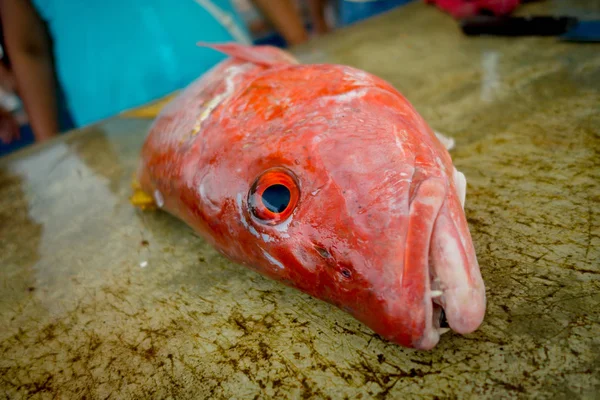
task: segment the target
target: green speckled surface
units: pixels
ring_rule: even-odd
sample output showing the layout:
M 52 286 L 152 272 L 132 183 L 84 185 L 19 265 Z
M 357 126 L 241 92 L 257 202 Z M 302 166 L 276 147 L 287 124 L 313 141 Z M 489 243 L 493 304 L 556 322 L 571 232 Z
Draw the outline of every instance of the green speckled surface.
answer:
M 120 398 L 372 398 L 530 398 L 598 398 L 600 388 L 600 46 L 556 42 L 555 38 L 462 38 L 453 20 L 431 7 L 416 3 L 295 50 L 303 61 L 344 63 L 365 69 L 393 82 L 413 103 L 435 129 L 456 138 L 455 163 L 468 179 L 466 210 L 488 293 L 488 315 L 480 330 L 465 337 L 447 334 L 432 352 L 417 352 L 386 343 L 345 313 L 225 260 L 180 222 L 163 213 L 142 213 L 129 206 L 130 180 L 149 120 L 118 118 L 0 160 L 0 392 L 11 398 Z M 599 3 L 556 1 L 522 7 L 520 14 L 532 9 L 599 17 Z

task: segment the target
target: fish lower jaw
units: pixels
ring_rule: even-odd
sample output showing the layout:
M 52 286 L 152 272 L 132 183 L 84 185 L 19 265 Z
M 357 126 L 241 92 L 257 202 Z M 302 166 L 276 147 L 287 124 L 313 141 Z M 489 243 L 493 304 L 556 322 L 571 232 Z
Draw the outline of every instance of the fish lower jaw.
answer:
M 456 327 L 450 325 L 445 316 L 447 307 L 446 300 L 453 291 L 446 288 L 440 280 L 435 275 L 435 270 L 430 265 L 430 278 L 429 287 L 424 301 L 427 308 L 427 313 L 430 317 L 427 324 L 425 331 L 416 348 L 423 350 L 429 350 L 435 347 L 439 342 L 442 335 L 447 333 L 453 331 L 459 334 L 463 334 L 470 333 L 478 327 L 477 322 L 474 327 L 468 324 L 459 323 Z M 460 298 L 465 296 L 457 296 Z
M 445 288 L 440 279 L 436 277 L 435 270 L 432 265 L 429 265 L 429 274 L 430 278 L 425 292 L 423 301 L 426 308 L 426 327 L 419 341 L 414 347 L 420 350 L 431 350 L 438 344 L 442 335 L 452 330 L 447 324 L 447 321 L 444 320 L 446 326 L 442 327 L 441 318 L 444 311 L 444 297 L 446 293 Z
M 427 315 L 431 316 L 427 321 L 425 330 L 419 341 L 414 347 L 420 350 L 431 350 L 439 343 L 441 335 L 451 330 L 440 326 L 440 320 L 443 310 L 442 306 L 436 303 L 433 300 L 426 303 L 427 311 Z
M 424 295 L 423 302 L 425 306 L 425 313 L 426 317 L 425 322 L 426 325 L 423 334 L 414 346 L 416 349 L 423 350 L 432 350 L 439 342 L 442 334 L 447 333 L 450 329 L 441 326 L 440 319 L 443 312 L 443 307 L 441 303 L 444 293 L 444 292 L 440 287 L 440 282 L 431 274 L 432 270 L 430 266 L 430 281 Z

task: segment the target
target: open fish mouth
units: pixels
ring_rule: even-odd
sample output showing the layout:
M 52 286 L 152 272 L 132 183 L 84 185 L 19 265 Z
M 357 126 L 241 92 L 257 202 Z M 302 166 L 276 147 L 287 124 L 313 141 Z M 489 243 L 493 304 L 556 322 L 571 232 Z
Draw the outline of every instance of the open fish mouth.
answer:
M 438 290 L 438 291 L 430 291 L 431 300 L 431 304 L 427 306 L 432 308 L 426 312 L 427 315 L 431 315 L 430 325 L 428 325 L 422 338 L 415 347 L 424 350 L 429 350 L 437 345 L 442 335 L 452 330 L 447 319 L 445 311 L 443 307 L 440 303 L 440 298 L 443 292 Z
M 423 312 L 412 314 L 413 318 L 418 315 L 422 329 L 413 332 L 413 346 L 418 349 L 428 350 L 436 346 L 441 335 L 451 330 L 461 334 L 467 334 L 476 330 L 482 323 L 486 308 L 485 289 L 460 201 L 457 196 L 446 196 L 447 187 L 440 179 L 429 179 L 422 182 L 412 203 L 407 246 L 417 246 L 405 256 L 405 265 L 402 287 L 409 293 L 405 299 L 416 298 L 409 306 L 421 305 Z M 415 285 L 409 279 L 422 279 L 420 285 Z

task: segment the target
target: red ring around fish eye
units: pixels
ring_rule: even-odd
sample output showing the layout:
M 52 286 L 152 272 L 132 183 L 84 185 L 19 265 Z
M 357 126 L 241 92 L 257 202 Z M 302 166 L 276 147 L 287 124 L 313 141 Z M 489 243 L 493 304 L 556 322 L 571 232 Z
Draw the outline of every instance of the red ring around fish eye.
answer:
M 299 189 L 295 178 L 290 172 L 282 168 L 274 168 L 266 171 L 258 177 L 250 189 L 248 202 L 251 213 L 262 222 L 271 225 L 277 224 L 288 218 L 294 210 L 297 204 L 299 197 Z

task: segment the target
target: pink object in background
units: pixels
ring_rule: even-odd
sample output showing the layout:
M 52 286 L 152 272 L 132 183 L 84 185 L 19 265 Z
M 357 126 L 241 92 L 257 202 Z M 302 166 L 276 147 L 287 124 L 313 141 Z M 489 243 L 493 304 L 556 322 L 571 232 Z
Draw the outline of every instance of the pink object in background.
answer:
M 491 13 L 496 16 L 501 16 L 510 14 L 521 2 L 521 0 L 423 0 L 428 4 L 435 4 L 437 7 L 453 16 L 454 18 L 459 19 L 469 17 L 480 14 L 484 11 Z

